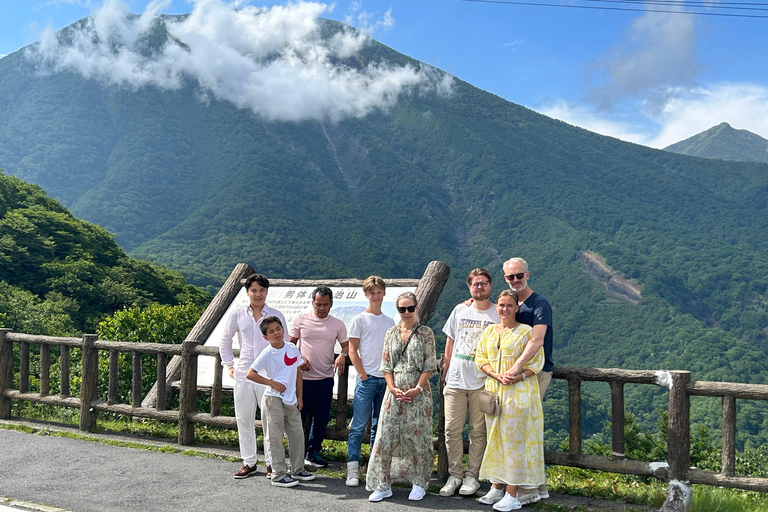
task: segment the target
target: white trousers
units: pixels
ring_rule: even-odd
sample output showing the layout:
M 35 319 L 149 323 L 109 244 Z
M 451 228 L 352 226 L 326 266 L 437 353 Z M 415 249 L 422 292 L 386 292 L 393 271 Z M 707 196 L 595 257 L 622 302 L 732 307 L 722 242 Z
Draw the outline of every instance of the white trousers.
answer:
M 250 381 L 235 380 L 234 397 L 235 413 L 238 431 L 240 453 L 244 464 L 253 467 L 257 462 L 257 450 L 255 430 L 255 424 L 256 412 L 264 394 L 266 386 Z M 267 465 L 271 464 L 269 453 L 266 444 L 267 437 L 266 422 L 263 421 L 264 429 L 263 437 L 265 445 L 265 461 Z

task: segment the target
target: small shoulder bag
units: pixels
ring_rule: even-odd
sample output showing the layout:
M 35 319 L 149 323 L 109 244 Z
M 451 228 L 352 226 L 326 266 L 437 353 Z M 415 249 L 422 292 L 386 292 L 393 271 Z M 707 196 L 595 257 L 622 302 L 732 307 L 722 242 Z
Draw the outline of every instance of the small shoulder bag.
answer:
M 479 392 L 479 409 L 485 414 L 491 416 L 497 416 L 500 411 L 500 398 L 496 393 L 484 389 Z M 497 333 L 499 339 L 497 349 L 499 352 L 499 367 L 501 360 L 500 346 L 501 344 L 501 335 Z M 501 370 L 497 367 L 497 374 Z

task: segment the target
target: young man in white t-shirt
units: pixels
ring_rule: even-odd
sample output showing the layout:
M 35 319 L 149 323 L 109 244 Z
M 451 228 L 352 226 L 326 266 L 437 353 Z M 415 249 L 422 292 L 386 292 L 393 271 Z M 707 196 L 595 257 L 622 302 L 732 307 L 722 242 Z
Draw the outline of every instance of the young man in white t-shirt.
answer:
M 378 424 L 378 418 L 383 398 L 387 387 L 383 374 L 380 370 L 385 335 L 388 329 L 394 326 L 394 321 L 382 313 L 381 308 L 385 294 L 386 286 L 383 279 L 378 276 L 370 276 L 364 280 L 362 287 L 369 304 L 368 309 L 352 318 L 348 332 L 349 340 L 349 357 L 357 373 L 357 377 L 353 405 L 353 417 L 350 427 L 348 439 L 347 486 L 358 486 L 362 439 L 368 420 L 371 419 L 370 445 L 373 446 Z
M 445 421 L 445 433 L 449 478 L 439 492 L 441 496 L 452 496 L 458 488 L 461 495 L 472 495 L 479 489 L 478 476 L 486 444 L 486 433 L 485 416 L 480 409 L 479 394 L 485 384 L 485 374 L 477 369 L 474 360 L 477 344 L 484 329 L 489 325 L 501 322 L 490 298 L 492 282 L 491 274 L 484 269 L 479 268 L 471 271 L 466 280 L 473 301 L 471 305 L 459 304 L 453 310 L 443 329 L 446 337 L 444 377 Z M 467 413 L 469 413 L 469 453 L 467 470 L 463 469 L 463 430 Z
M 284 328 L 280 319 L 275 316 L 264 318 L 259 328 L 270 344 L 256 358 L 246 375 L 247 379 L 267 387 L 262 400 L 263 420 L 267 423 L 268 447 L 272 464 L 271 485 L 282 487 L 294 487 L 301 481 L 313 481 L 315 476 L 304 469 L 304 437 L 300 411 L 303 407 L 302 398 L 302 374 L 299 367 L 303 362 L 298 348 L 293 344 L 284 342 Z M 285 454 L 282 442 L 284 433 L 288 439 L 291 462 L 291 477 L 287 473 Z M 270 378 L 261 374 L 268 374 Z

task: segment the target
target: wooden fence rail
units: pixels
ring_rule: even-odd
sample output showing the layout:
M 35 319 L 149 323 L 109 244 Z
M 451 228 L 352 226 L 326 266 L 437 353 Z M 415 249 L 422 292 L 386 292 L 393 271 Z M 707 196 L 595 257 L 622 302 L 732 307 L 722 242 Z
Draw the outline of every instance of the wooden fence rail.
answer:
M 643 476 L 650 476 L 669 482 L 669 496 L 661 511 L 685 510 L 690 498 L 689 484 L 703 484 L 767 492 L 768 479 L 735 475 L 736 399 L 768 401 L 768 385 L 691 381 L 690 372 L 559 367 L 554 367 L 553 378 L 567 381 L 569 400 L 569 452 L 545 451 L 546 463 Z M 12 400 L 40 403 L 80 409 L 79 429 L 86 431 L 95 429 L 98 411 L 178 423 L 178 443 L 184 445 L 194 444 L 195 425 L 199 424 L 236 429 L 234 416 L 221 416 L 223 394 L 221 363 L 217 347 L 205 347 L 196 340 L 185 340 L 181 345 L 168 345 L 97 340 L 95 335 L 85 335 L 81 338 L 62 338 L 15 333 L 0 328 L 0 418 L 10 418 Z M 665 462 L 650 463 L 625 459 L 624 385 L 629 383 L 661 386 L 668 389 L 668 456 Z M 690 468 L 690 396 L 720 397 L 722 401 L 722 469 L 720 473 Z M 607 382 L 610 388 L 612 421 L 612 457 L 590 456 L 582 453 L 581 419 L 581 383 L 585 381 Z M 335 403 L 336 425 L 326 432 L 329 439 L 347 441 L 347 369 L 340 378 Z M 142 355 L 154 355 L 157 359 L 156 406 L 142 406 Z M 118 362 L 120 353 L 131 354 L 132 364 L 131 403 L 118 403 Z M 171 386 L 179 388 L 179 405 L 177 410 L 167 410 L 166 389 L 168 360 L 179 355 L 181 363 L 180 380 Z M 444 416 L 441 386 L 438 386 L 440 409 L 435 447 L 438 453 L 438 478 L 447 478 L 444 442 Z M 214 378 L 211 390 L 200 390 L 197 385 L 197 364 L 200 355 L 214 357 Z M 71 397 L 71 350 L 81 350 L 82 369 L 79 396 Z M 30 392 L 31 346 L 39 346 L 39 391 Z M 99 352 L 107 352 L 109 361 L 106 400 L 100 398 L 105 390 L 99 390 Z M 51 395 L 51 347 L 59 349 L 59 394 Z M 210 411 L 202 412 L 196 409 L 196 398 L 200 392 L 210 392 Z M 14 379 L 18 374 L 18 387 L 14 389 Z M 261 429 L 261 422 L 256 420 L 256 427 Z

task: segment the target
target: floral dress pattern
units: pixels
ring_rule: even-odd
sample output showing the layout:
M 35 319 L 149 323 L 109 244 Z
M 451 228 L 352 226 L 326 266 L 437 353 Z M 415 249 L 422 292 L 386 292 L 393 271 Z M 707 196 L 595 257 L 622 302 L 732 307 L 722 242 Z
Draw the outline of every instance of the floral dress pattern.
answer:
M 426 489 L 432 473 L 434 458 L 432 439 L 432 416 L 433 410 L 431 388 L 428 382 L 422 392 L 409 403 L 398 402 L 388 389 L 383 399 L 376 438 L 371 452 L 366 479 L 366 487 L 369 491 L 376 490 L 382 491 L 390 488 L 392 483 L 416 484 Z M 392 327 L 386 332 L 381 367 L 381 372 L 393 374 L 395 387 L 404 391 L 414 388 L 423 372 L 433 372 L 437 370 L 434 335 L 431 328 L 421 325 L 411 339 L 405 352 L 401 355 L 405 342 L 400 338 L 399 326 Z
M 494 483 L 534 487 L 545 483 L 545 474 L 543 440 L 543 415 L 538 383 L 535 376 L 510 385 L 503 385 L 493 378 L 487 378 L 485 388 L 500 395 L 500 411 L 498 416 L 486 416 L 487 443 L 479 478 L 488 480 Z M 495 373 L 502 373 L 511 367 L 524 350 L 531 337 L 531 328 L 523 323 L 498 335 L 493 324 L 484 330 L 478 345 L 475 361 L 479 369 L 489 363 Z M 522 368 L 538 373 L 543 369 L 544 354 L 541 348 Z

